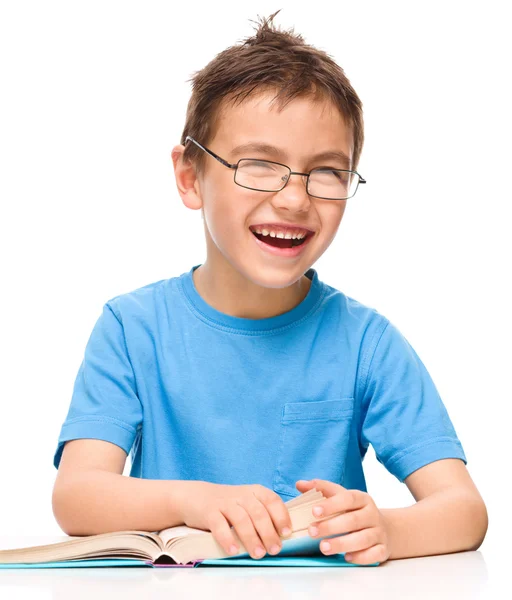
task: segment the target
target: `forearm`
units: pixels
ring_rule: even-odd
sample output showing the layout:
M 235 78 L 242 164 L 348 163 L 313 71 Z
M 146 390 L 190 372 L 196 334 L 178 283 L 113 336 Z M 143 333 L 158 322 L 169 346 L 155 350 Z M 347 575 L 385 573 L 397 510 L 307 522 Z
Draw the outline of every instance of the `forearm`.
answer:
M 67 535 L 74 536 L 90 535 L 114 531 L 127 530 L 156 531 L 182 524 L 181 515 L 181 507 L 187 496 L 187 491 L 190 486 L 205 482 L 171 480 L 152 480 L 136 478 L 100 470 L 91 470 L 77 475 L 75 478 L 54 491 L 52 502 L 54 515 L 59 525 Z
M 390 552 L 390 559 L 394 559 L 443 554 L 477 549 L 481 544 L 487 531 L 488 519 L 486 508 L 480 497 L 452 488 L 435 493 L 408 507 L 392 509 L 379 509 L 387 524 Z

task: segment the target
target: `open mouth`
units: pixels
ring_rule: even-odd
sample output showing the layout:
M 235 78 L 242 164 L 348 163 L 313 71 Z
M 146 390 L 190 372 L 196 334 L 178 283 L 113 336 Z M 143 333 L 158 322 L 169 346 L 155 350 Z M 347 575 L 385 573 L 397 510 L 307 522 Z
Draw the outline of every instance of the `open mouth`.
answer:
M 274 237 L 270 236 L 271 235 L 264 236 L 255 232 L 251 230 L 252 233 L 261 241 L 269 245 L 280 248 L 290 248 L 296 246 L 302 245 L 313 233 L 307 233 L 305 237 L 301 239 L 290 239 Z

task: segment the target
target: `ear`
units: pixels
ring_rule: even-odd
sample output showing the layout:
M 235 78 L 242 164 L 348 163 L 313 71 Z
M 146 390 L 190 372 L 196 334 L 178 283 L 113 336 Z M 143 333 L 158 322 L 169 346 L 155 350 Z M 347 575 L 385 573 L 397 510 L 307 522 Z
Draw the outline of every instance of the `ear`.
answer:
M 186 148 L 182 145 L 178 145 L 173 148 L 171 153 L 174 169 L 177 187 L 181 198 L 185 206 L 193 210 L 197 210 L 202 208 L 202 202 L 199 184 L 193 164 L 189 161 L 183 161 L 183 153 Z

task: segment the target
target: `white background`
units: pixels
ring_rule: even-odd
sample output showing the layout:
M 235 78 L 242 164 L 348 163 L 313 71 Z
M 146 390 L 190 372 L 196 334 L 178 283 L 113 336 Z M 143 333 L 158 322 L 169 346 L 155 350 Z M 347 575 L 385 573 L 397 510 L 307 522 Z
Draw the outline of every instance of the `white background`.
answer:
M 0 483 L 0 534 L 62 534 L 51 512 L 51 493 L 56 474 L 53 457 L 87 339 L 106 299 L 158 280 L 179 275 L 206 258 L 200 212 L 185 209 L 177 192 L 170 152 L 179 141 L 190 91 L 189 78 L 222 50 L 253 34 L 256 19 L 282 9 L 274 21 L 283 29 L 294 28 L 309 43 L 326 51 L 341 65 L 364 104 L 366 140 L 358 170 L 368 181 L 349 202 L 337 238 L 315 266 L 322 280 L 389 317 L 415 348 L 437 385 L 468 458 L 468 469 L 486 502 L 491 522 L 482 551 L 497 552 L 510 533 L 509 502 L 504 489 L 510 472 L 507 445 L 510 423 L 511 306 L 510 281 L 511 148 L 510 37 L 505 2 L 427 2 L 387 1 L 329 2 L 301 7 L 289 1 L 186 3 L 99 0 L 30 2 L 19 0 L 0 3 L 0 250 L 2 290 L 0 296 L 0 448 L 2 464 Z M 405 486 L 388 473 L 370 450 L 364 463 L 369 492 L 381 508 L 405 506 L 415 502 Z

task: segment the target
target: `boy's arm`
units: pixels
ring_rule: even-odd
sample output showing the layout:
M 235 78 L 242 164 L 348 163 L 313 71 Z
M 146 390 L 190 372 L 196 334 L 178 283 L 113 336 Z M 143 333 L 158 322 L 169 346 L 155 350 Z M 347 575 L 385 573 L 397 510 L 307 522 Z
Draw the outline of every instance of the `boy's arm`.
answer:
M 404 481 L 417 502 L 413 505 L 405 508 L 379 509 L 388 525 L 390 559 L 417 557 L 478 549 L 484 540 L 488 525 L 488 517 L 485 504 L 469 474 L 465 465 L 460 459 L 444 459 L 430 463 L 412 473 Z
M 127 454 L 117 445 L 102 440 L 92 439 L 77 439 L 66 443 L 63 452 L 52 496 L 52 506 L 54 515 L 59 525 L 66 534 L 72 536 L 91 535 L 114 531 L 127 530 L 155 531 L 183 524 L 180 514 L 180 507 L 190 486 L 202 482 L 163 480 L 150 480 L 124 476 L 122 474 Z

